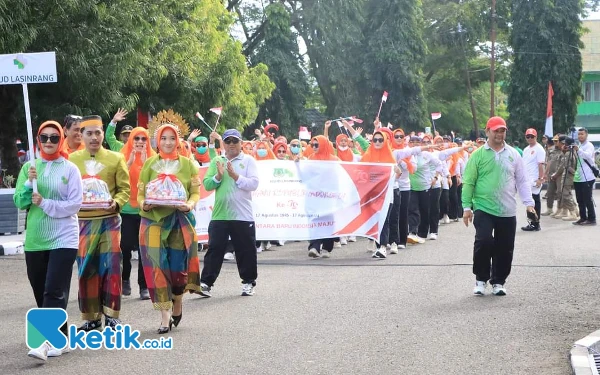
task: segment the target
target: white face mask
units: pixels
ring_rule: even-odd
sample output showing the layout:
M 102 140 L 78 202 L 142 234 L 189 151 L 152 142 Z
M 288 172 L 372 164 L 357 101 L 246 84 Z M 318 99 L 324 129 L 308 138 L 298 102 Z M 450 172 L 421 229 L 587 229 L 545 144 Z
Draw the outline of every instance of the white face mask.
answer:
M 344 151 L 348 149 L 348 146 L 338 146 L 338 148 L 340 151 Z

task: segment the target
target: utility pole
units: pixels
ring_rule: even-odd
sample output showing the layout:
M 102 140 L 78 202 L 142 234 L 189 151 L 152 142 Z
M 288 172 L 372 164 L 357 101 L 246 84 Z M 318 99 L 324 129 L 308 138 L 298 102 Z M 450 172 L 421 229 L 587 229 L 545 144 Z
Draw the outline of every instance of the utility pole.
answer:
M 459 39 L 461 44 L 461 48 L 463 53 L 465 65 L 466 78 L 467 82 L 467 87 L 470 103 L 472 115 L 473 125 L 473 129 L 476 139 L 479 135 L 479 131 L 477 122 L 475 105 L 473 97 L 470 76 L 469 66 L 467 56 L 465 51 L 464 38 L 463 40 L 462 30 L 460 22 L 458 26 Z
M 496 31 L 496 0 L 492 0 L 491 13 L 491 55 L 490 78 L 491 87 L 490 100 L 490 117 L 495 116 L 495 53 Z

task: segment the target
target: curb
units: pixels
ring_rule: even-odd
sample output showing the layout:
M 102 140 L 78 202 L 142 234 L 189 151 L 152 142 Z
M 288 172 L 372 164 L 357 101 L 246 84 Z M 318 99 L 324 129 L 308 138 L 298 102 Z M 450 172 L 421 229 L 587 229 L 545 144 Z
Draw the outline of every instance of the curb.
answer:
M 0 244 L 0 256 L 8 256 L 12 255 L 23 254 L 24 250 L 24 243 L 20 241 L 14 241 L 10 242 L 5 242 Z
M 584 338 L 576 342 L 570 352 L 569 357 L 572 369 L 574 375 L 594 375 L 599 374 L 593 353 L 597 353 L 600 354 L 600 329 L 590 334 Z

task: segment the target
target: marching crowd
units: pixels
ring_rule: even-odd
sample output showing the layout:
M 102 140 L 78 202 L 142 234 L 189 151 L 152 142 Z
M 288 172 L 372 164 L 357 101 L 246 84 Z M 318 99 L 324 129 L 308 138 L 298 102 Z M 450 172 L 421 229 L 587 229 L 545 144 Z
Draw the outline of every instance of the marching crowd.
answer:
M 530 224 L 522 229 L 526 231 L 540 231 L 540 216 L 549 215 L 581 225 L 595 225 L 595 213 L 591 195 L 595 179 L 593 146 L 588 142 L 585 128 L 578 132 L 579 147 L 567 136 L 556 136 L 545 146 L 539 145 L 535 129 L 527 129 L 526 138 L 529 145 L 521 152 L 505 143 L 507 128 L 503 119 L 494 116 L 487 122 L 486 138 L 471 142 L 448 136 L 410 133 L 384 126 L 376 118 L 373 133 L 367 135 L 344 120 L 334 143 L 329 140 L 330 122 L 326 122 L 324 135 L 315 135 L 310 140 L 292 139 L 257 130 L 255 140 L 243 140 L 239 131 L 230 129 L 221 134 L 212 131 L 207 138 L 196 129 L 188 135 L 175 123 L 162 123 L 153 134 L 141 127 L 123 126 L 117 139 L 116 126 L 128 113 L 120 109 L 105 129 L 100 116 L 67 116 L 63 124 L 48 120 L 40 125 L 36 138 L 39 157 L 24 164 L 19 175 L 14 200 L 16 207 L 29 210 L 25 243 L 27 272 L 37 306 L 67 309 L 73 262 L 78 266 L 78 298 L 82 321 L 79 330 L 90 331 L 120 325 L 121 295 L 131 295 L 131 254 L 139 249 L 138 283 L 142 300 L 150 299 L 154 309 L 160 312 L 161 322 L 157 332 L 162 335 L 180 324 L 183 313 L 183 294 L 188 291 L 209 298 L 225 259 L 235 259 L 242 282 L 242 296 L 254 296 L 257 276 L 257 253 L 270 247 L 271 241 L 256 241 L 252 197 L 259 184 L 257 169 L 264 160 L 325 160 L 394 164 L 393 198 L 378 242 L 369 241 L 372 258 L 383 259 L 410 244 L 417 245 L 440 238 L 440 225 L 462 220 L 467 226 L 472 221 L 476 229 L 473 272 L 476 276 L 475 295 L 483 295 L 489 280 L 495 295 L 506 295 L 504 285 L 511 268 L 516 224 L 517 193 L 526 207 Z M 208 229 L 209 239 L 201 270 L 194 212 L 201 184 L 208 191 L 215 190 L 215 201 Z M 185 200 L 181 204 L 157 205 L 148 191 L 155 181 L 178 181 L 185 191 Z M 311 239 L 308 245 L 308 257 L 329 258 L 333 248 L 357 240 L 353 237 Z M 85 207 L 92 196 L 82 181 L 103 180 L 109 191 L 111 200 L 106 207 Z M 29 352 L 29 356 L 43 360 L 65 352 L 46 344 Z M 540 191 L 544 181 L 548 184 L 547 211 L 541 215 Z M 167 173 L 158 167 L 166 162 L 176 163 L 177 168 Z M 199 178 L 199 166 L 209 166 L 203 180 Z M 90 174 L 90 163 L 101 166 Z M 576 191 L 577 207 L 572 199 L 571 189 Z M 559 208 L 552 212 L 555 200 Z M 67 323 L 61 329 L 67 335 Z

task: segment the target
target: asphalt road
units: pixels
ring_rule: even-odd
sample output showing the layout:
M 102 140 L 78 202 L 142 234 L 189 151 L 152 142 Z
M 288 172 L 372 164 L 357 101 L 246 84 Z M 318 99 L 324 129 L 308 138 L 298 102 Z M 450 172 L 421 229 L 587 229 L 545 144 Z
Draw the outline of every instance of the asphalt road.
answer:
M 514 267 L 506 285 L 509 295 L 504 297 L 471 295 L 474 279 L 470 269 L 474 228 L 455 223 L 441 226 L 439 240 L 413 246 L 385 260 L 373 260 L 367 252 L 365 239 L 334 251 L 332 258 L 311 260 L 307 257 L 306 242 L 291 243 L 259 255 L 259 278 L 255 297 L 241 297 L 239 280 L 234 263 L 226 264 L 209 300 L 186 294 L 182 323 L 170 333 L 174 343 L 173 351 L 75 351 L 58 358 L 50 358 L 44 366 L 26 356 L 25 333 L 25 314 L 34 304 L 22 256 L 0 257 L 0 281 L 3 302 L 0 306 L 0 374 L 162 374 L 166 372 L 186 374 L 569 374 L 568 352 L 573 342 L 600 328 L 599 296 L 600 236 L 598 227 L 577 227 L 565 222 L 544 217 L 540 233 L 517 233 Z M 149 302 L 138 300 L 135 286 L 131 297 L 123 297 L 122 320 L 142 332 L 142 338 L 154 338 L 161 319 Z M 77 304 L 77 280 L 74 274 L 68 311 L 73 323 L 80 324 Z M 136 280 L 136 264 L 131 279 Z

